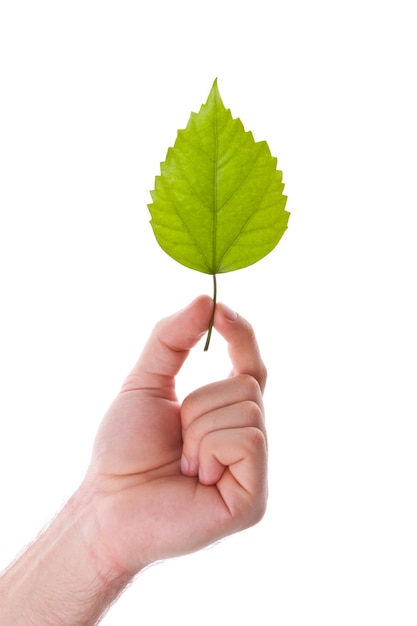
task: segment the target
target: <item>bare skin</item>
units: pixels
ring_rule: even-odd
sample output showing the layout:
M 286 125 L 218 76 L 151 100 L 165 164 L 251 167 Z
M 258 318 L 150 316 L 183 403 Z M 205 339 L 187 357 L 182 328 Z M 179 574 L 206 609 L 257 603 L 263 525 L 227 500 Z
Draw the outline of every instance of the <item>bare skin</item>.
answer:
M 158 560 L 189 553 L 258 522 L 264 514 L 267 496 L 267 451 L 262 394 L 266 380 L 266 373 L 251 325 L 222 304 L 217 305 L 214 326 L 227 342 L 233 370 L 228 379 L 210 384 L 194 391 L 180 404 L 175 393 L 175 378 L 191 349 L 207 330 L 212 310 L 212 299 L 202 296 L 178 313 L 159 322 L 155 327 L 139 359 L 104 418 L 97 434 L 90 464 L 83 483 L 51 525 L 0 578 L 0 623 L 23 626 L 41 623 L 45 625 L 96 624 L 133 577 L 146 566 Z

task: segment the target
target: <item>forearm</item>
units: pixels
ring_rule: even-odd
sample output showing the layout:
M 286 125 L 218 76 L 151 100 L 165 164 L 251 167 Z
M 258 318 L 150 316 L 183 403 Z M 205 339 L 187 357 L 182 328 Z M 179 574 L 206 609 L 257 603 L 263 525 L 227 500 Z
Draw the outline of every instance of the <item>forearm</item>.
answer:
M 123 590 L 130 578 L 125 572 L 116 569 L 99 544 L 99 535 L 93 507 L 88 497 L 79 490 L 68 502 L 52 523 L 26 551 L 0 578 L 0 624 L 11 626 L 52 626 L 89 625 L 96 624 L 107 609 Z

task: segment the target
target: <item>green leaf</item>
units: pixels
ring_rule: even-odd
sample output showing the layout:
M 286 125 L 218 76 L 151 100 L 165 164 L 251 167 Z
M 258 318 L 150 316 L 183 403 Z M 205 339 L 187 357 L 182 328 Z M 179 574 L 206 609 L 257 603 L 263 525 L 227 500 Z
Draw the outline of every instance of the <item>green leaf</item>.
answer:
M 272 156 L 266 141 L 256 142 L 251 132 L 246 132 L 240 119 L 233 119 L 230 110 L 225 108 L 215 80 L 207 101 L 197 114 L 192 112 L 186 128 L 178 132 L 174 147 L 169 149 L 165 161 L 161 165 L 161 174 L 155 178 L 155 189 L 151 193 L 153 203 L 149 205 L 152 226 L 156 239 L 163 250 L 178 262 L 188 267 L 214 276 L 218 274 L 243 268 L 256 262 L 273 250 L 287 228 L 289 214 L 285 209 L 286 197 L 283 193 L 282 173 L 277 168 L 277 159 Z

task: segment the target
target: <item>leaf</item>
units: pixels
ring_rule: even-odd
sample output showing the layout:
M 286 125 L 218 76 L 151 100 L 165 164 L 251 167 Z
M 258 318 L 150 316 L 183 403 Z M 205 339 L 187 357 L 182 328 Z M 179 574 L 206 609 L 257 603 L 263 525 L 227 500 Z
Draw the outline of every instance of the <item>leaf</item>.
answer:
M 283 193 L 282 172 L 277 169 L 277 159 L 272 156 L 266 141 L 255 142 L 252 133 L 245 130 L 240 119 L 233 119 L 230 110 L 224 106 L 215 80 L 207 100 L 198 113 L 192 113 L 186 128 L 179 131 L 173 148 L 169 148 L 159 176 L 155 180 L 155 189 L 151 193 L 153 203 L 148 205 L 151 216 L 151 223 L 156 239 L 164 251 L 181 264 L 198 271 L 213 275 L 216 289 L 215 274 L 237 270 L 255 263 L 274 249 L 287 227 L 289 215 L 285 208 L 287 198 Z

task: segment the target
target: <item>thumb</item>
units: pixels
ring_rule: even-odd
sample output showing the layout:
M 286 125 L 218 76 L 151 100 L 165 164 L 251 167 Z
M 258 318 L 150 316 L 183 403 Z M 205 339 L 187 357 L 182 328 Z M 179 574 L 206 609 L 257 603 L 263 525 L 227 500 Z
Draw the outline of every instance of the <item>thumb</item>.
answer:
M 173 388 L 174 378 L 182 366 L 190 351 L 208 329 L 209 324 L 213 309 L 213 300 L 208 296 L 200 296 L 185 308 L 175 314 L 160 321 L 156 324 L 136 364 L 122 386 L 122 391 L 126 391 L 142 389 L 156 389 Z

